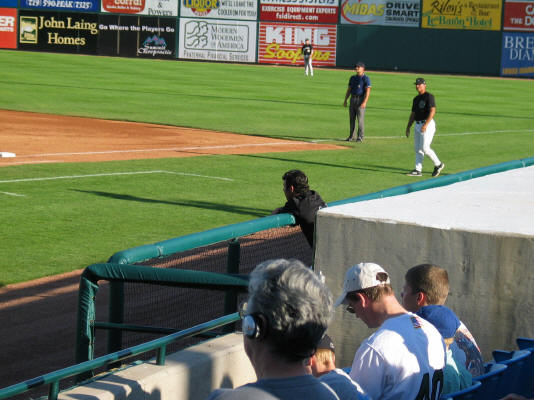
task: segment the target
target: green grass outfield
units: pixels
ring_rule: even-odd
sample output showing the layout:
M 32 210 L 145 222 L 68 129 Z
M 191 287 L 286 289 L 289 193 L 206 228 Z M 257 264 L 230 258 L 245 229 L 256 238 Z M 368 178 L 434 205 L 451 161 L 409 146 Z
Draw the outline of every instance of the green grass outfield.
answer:
M 327 202 L 338 200 L 411 182 L 415 179 L 404 175 L 413 165 L 413 141 L 404 137 L 417 73 L 382 73 L 368 70 L 373 86 L 366 114 L 366 141 L 361 145 L 342 143 L 348 132 L 348 113 L 342 103 L 351 70 L 317 69 L 314 78 L 305 78 L 302 68 L 114 58 L 7 51 L 0 51 L 0 109 L 7 109 L 184 126 L 289 139 L 322 141 L 345 145 L 345 150 L 198 157 L 175 159 L 24 165 L 0 168 L 0 213 L 1 235 L 0 286 L 85 267 L 96 262 L 104 262 L 116 251 L 263 216 L 284 202 L 281 176 L 287 169 L 300 168 L 309 175 L 312 188 L 318 190 Z M 444 175 L 534 155 L 534 81 L 425 74 L 429 91 L 435 94 L 437 103 L 437 133 L 432 146 L 446 164 Z M 429 179 L 433 164 L 426 158 L 423 179 Z

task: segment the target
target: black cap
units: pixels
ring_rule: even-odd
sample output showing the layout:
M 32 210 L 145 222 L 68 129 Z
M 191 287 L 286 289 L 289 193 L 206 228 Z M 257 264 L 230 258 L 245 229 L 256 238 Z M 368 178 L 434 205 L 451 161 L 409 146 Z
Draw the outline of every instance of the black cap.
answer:
M 419 77 L 419 78 L 416 79 L 415 84 L 416 85 L 425 84 L 426 86 L 426 82 L 424 78 Z
M 365 64 L 363 62 L 359 61 L 356 63 L 356 67 L 360 67 L 365 68 Z
M 333 343 L 331 339 L 328 335 L 325 334 L 322 338 L 317 346 L 317 349 L 325 349 L 330 350 L 335 353 L 335 348 Z

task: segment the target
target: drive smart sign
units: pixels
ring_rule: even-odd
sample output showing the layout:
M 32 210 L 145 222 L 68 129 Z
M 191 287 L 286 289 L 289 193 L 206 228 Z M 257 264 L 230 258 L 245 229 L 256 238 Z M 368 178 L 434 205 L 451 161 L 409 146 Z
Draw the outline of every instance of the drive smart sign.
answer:
M 16 18 L 17 14 L 17 10 L 8 8 L 0 8 L 0 48 L 9 49 L 15 49 L 17 46 L 17 22 Z
M 301 48 L 307 38 L 309 38 L 315 52 L 312 57 L 313 65 L 324 66 L 335 66 L 336 56 L 337 25 L 295 24 L 273 23 L 260 23 L 259 32 L 259 38 L 258 61 L 264 63 L 294 65 L 302 65 L 303 63 Z

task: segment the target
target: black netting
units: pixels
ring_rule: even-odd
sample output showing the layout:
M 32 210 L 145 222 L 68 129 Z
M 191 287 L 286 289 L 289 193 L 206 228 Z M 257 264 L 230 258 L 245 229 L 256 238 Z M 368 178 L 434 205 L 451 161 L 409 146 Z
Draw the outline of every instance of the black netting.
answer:
M 180 330 L 224 316 L 224 292 L 208 290 L 181 288 L 133 283 L 125 283 L 124 287 L 125 295 L 124 324 L 162 327 Z M 299 227 L 287 227 L 267 230 L 239 238 L 240 248 L 240 273 L 249 273 L 256 265 L 265 260 L 277 258 L 295 258 L 300 260 L 306 265 L 312 265 L 312 251 Z M 175 268 L 223 273 L 227 272 L 228 241 L 175 254 L 167 257 L 148 260 L 138 264 L 164 268 Z M 162 334 L 123 332 L 123 349 L 160 337 Z M 206 338 L 193 338 L 180 341 L 167 349 L 167 354 L 171 353 L 205 339 Z M 105 338 L 100 330 L 96 340 L 100 341 Z M 241 294 L 239 300 L 244 300 L 246 294 Z M 154 356 L 154 354 L 147 354 L 144 359 Z

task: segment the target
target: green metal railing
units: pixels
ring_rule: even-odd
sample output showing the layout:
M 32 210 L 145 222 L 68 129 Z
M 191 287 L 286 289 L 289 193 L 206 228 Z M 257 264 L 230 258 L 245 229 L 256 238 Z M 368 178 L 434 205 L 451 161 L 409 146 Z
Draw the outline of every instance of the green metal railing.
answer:
M 157 350 L 156 361 L 157 365 L 165 365 L 166 351 L 166 347 L 177 340 L 184 339 L 234 323 L 240 320 L 240 316 L 237 312 L 181 331 L 161 338 L 109 354 L 56 371 L 1 389 L 0 390 L 0 400 L 5 399 L 23 393 L 40 386 L 49 385 L 49 389 L 48 400 L 57 400 L 59 393 L 59 385 L 61 380 L 91 371 L 128 358 L 151 351 Z
M 121 251 L 110 257 L 109 262 L 119 264 L 129 264 L 155 258 L 164 257 L 184 251 L 221 242 L 226 240 L 230 240 L 228 247 L 228 273 L 238 273 L 240 248 L 238 238 L 264 230 L 296 224 L 295 218 L 289 214 L 277 214 L 254 220 L 230 225 L 163 241 L 137 247 Z M 444 186 L 491 174 L 534 165 L 534 157 L 523 159 L 515 160 L 432 179 L 424 180 L 334 202 L 328 203 L 328 206 L 333 206 L 400 195 L 423 190 Z M 117 351 L 122 347 L 122 331 L 116 328 L 120 326 L 127 327 L 124 323 L 124 282 L 119 279 L 111 280 L 110 289 L 109 320 L 108 324 L 97 323 L 96 327 L 103 328 L 115 327 L 108 333 L 108 352 Z M 235 310 L 235 293 L 228 292 L 225 301 L 225 314 Z M 77 346 L 77 362 L 84 361 L 91 358 L 92 347 L 89 352 Z M 90 345 L 94 340 L 86 323 L 87 340 L 78 342 L 80 346 Z M 82 333 L 78 332 L 76 336 L 81 337 Z
M 167 286 L 217 290 L 222 291 L 245 292 L 248 285 L 248 276 L 233 274 L 226 274 L 188 270 L 159 268 L 136 265 L 108 263 L 104 264 L 94 264 L 86 268 L 81 275 L 79 289 L 76 340 L 76 362 L 78 363 L 93 359 L 95 340 L 94 329 L 96 324 L 95 317 L 95 302 L 99 281 L 103 280 L 111 282 L 117 281 L 121 283 L 128 282 L 135 282 Z M 147 330 L 142 327 L 133 327 L 124 325 L 110 320 L 110 326 L 101 325 L 101 327 L 112 327 L 120 332 L 120 328 L 140 330 Z M 82 374 L 79 379 L 87 379 L 88 375 Z M 233 304 L 233 311 L 237 311 L 237 304 Z
M 180 272 L 187 280 L 183 284 L 188 287 L 214 288 L 219 285 L 221 290 L 243 290 L 248 283 L 246 278 L 236 274 L 239 270 L 239 243 L 236 238 L 264 230 L 295 224 L 294 216 L 287 214 L 280 214 L 242 223 L 231 225 L 118 252 L 111 257 L 108 264 L 95 264 L 85 269 L 80 285 L 80 301 L 84 302 L 85 311 L 78 311 L 77 358 L 85 362 L 17 384 L 0 390 L 0 400 L 13 396 L 42 385 L 50 384 L 49 398 L 53 400 L 57 399 L 59 381 L 68 377 L 79 375 L 116 361 L 158 348 L 158 364 L 164 360 L 166 345 L 175 340 L 192 336 L 234 323 L 239 320 L 238 314 L 232 314 L 156 340 L 124 350 L 115 351 L 108 355 L 91 360 L 94 341 L 94 327 L 111 329 L 110 342 L 113 346 L 120 346 L 120 342 L 112 338 L 114 333 L 119 337 L 121 330 L 130 328 L 145 331 L 152 331 L 152 327 L 133 327 L 122 324 L 123 308 L 122 286 L 125 281 L 133 282 L 137 281 L 180 286 L 172 280 L 177 276 L 171 276 L 175 270 L 161 269 L 135 265 L 124 265 L 173 254 L 183 251 L 224 241 L 231 240 L 229 247 L 228 269 L 235 275 L 215 274 L 227 276 L 222 284 L 214 275 L 202 281 L 195 281 L 197 271 Z M 534 165 L 534 157 L 502 163 L 405 185 L 329 203 L 328 206 L 333 206 L 398 195 L 447 185 L 491 174 Z M 96 322 L 94 312 L 94 297 L 98 289 L 97 280 L 106 278 L 111 285 L 110 318 L 108 323 Z M 228 296 L 227 301 L 232 303 L 232 298 Z M 171 278 L 171 283 L 163 281 Z M 151 348 L 143 351 L 146 345 Z M 205 329 L 206 323 L 211 327 Z

